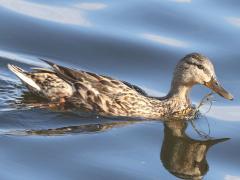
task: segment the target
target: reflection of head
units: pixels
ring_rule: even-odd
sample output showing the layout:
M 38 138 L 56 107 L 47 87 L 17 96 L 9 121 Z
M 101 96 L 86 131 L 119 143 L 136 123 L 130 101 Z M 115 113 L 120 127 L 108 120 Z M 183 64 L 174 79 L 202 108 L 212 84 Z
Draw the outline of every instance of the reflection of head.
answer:
M 165 123 L 164 128 L 165 126 L 164 133 L 164 139 L 161 151 L 161 159 L 164 166 L 169 172 L 177 177 L 184 179 L 201 179 L 207 172 L 209 168 L 206 158 L 206 154 L 209 148 L 213 145 L 228 139 L 219 139 L 202 141 L 189 138 L 185 133 L 185 130 L 187 126 L 186 122 L 181 121 L 177 121 L 179 122 L 173 121 L 175 122 L 169 122 Z

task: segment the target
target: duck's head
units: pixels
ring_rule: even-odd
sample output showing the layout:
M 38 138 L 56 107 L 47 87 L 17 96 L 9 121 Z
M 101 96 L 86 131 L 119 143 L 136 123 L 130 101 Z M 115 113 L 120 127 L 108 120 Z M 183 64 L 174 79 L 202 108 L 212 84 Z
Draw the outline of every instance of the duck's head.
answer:
M 233 100 L 233 96 L 222 87 L 216 77 L 214 67 L 211 61 L 206 57 L 198 53 L 193 53 L 185 56 L 177 65 L 174 73 L 173 84 L 180 86 L 192 87 L 192 86 L 196 84 L 200 84 L 205 86 L 211 89 L 218 94 L 223 97 L 230 100 Z

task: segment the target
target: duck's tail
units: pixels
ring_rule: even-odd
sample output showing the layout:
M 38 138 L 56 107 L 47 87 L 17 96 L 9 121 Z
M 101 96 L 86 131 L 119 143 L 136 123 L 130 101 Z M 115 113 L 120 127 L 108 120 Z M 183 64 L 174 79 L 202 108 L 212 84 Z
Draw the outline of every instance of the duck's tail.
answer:
M 34 80 L 30 78 L 27 74 L 27 72 L 20 68 L 14 65 L 9 64 L 7 65 L 9 70 L 13 72 L 21 81 L 29 87 L 35 90 L 40 91 L 41 89 L 35 82 Z

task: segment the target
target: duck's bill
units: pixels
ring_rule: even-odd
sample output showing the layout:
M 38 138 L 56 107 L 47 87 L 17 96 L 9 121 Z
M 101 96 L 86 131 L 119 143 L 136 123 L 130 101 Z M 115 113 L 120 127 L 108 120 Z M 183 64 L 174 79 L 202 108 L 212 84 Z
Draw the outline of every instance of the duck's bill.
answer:
M 218 82 L 218 81 L 212 78 L 210 81 L 205 83 L 205 87 L 206 86 L 211 89 L 215 92 L 217 93 L 221 96 L 229 100 L 233 100 L 233 95 L 232 97 L 231 93 L 227 92 Z

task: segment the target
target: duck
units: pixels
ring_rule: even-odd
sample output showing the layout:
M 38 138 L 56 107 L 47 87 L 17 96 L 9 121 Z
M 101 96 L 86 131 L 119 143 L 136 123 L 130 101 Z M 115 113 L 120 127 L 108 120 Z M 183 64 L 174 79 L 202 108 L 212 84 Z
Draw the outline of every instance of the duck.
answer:
M 177 64 L 174 70 L 170 90 L 165 97 L 153 97 L 147 94 L 144 90 L 137 86 L 128 82 L 116 79 L 108 76 L 96 74 L 91 72 L 65 67 L 57 64 L 45 59 L 40 59 L 49 65 L 49 68 L 44 68 L 38 67 L 32 68 L 32 71 L 28 72 L 17 66 L 16 65 L 8 64 L 8 68 L 18 77 L 31 93 L 49 100 L 49 104 L 56 103 L 60 106 L 68 107 L 73 110 L 82 110 L 93 113 L 100 116 L 123 117 L 134 117 L 154 120 L 155 119 L 163 119 L 166 117 L 173 117 L 187 114 L 193 110 L 194 108 L 190 101 L 189 94 L 193 86 L 199 84 L 204 86 L 210 89 L 224 98 L 229 100 L 233 100 L 233 96 L 221 86 L 216 76 L 213 64 L 209 58 L 199 53 L 190 53 L 183 57 Z

